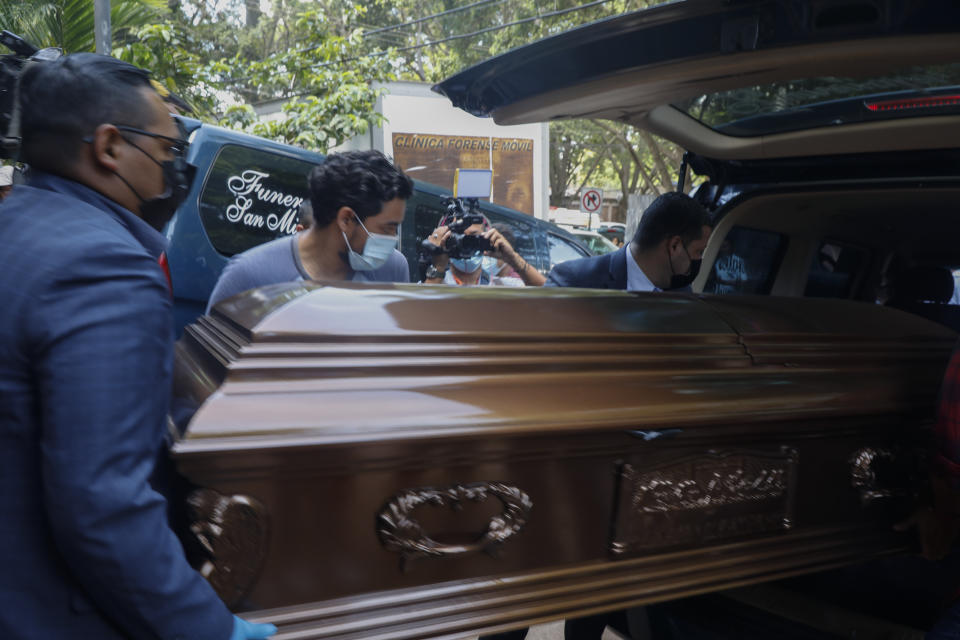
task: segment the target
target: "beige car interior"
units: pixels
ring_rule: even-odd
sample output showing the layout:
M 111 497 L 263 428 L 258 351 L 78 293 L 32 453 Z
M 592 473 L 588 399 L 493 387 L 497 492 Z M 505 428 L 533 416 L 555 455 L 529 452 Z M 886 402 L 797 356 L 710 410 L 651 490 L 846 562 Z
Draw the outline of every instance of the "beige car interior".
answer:
M 758 195 L 747 199 L 727 212 L 717 224 L 705 251 L 701 271 L 692 288 L 702 292 L 728 232 L 736 227 L 776 232 L 787 237 L 787 247 L 772 284 L 771 295 L 803 296 L 812 262 L 824 241 L 833 241 L 867 250 L 870 257 L 862 273 L 857 274 L 851 290 L 851 297 L 871 302 L 877 301 L 884 269 L 895 255 L 902 263 L 946 267 L 960 266 L 960 189 L 942 188 L 892 188 L 878 185 L 872 190 L 835 190 Z
M 955 63 L 960 57 L 960 39 L 950 34 L 875 38 L 770 49 L 672 61 L 597 77 L 501 107 L 492 114 L 497 124 L 508 125 L 571 118 L 600 118 L 630 123 L 675 142 L 684 149 L 715 160 L 746 160 L 956 148 L 960 130 L 960 115 L 944 115 L 885 119 L 747 137 L 726 136 L 671 105 L 698 96 L 792 79 L 821 77 L 828 68 L 832 77 L 875 77 L 893 73 L 889 60 L 897 59 L 899 68 Z M 887 265 L 928 266 L 938 271 L 940 293 L 953 284 L 945 279 L 950 269 L 960 267 L 960 188 L 899 188 L 879 180 L 872 186 L 846 190 L 799 191 L 753 196 L 725 211 L 708 244 L 694 290 L 703 291 L 728 233 L 736 227 L 776 232 L 786 236 L 787 245 L 769 291 L 771 295 L 804 296 L 813 260 L 826 240 L 863 249 L 869 257 L 850 285 L 849 297 L 871 302 L 883 299 Z
M 951 148 L 957 145 L 957 137 L 944 134 L 949 131 L 960 131 L 960 116 L 955 115 L 896 119 L 829 127 L 822 127 L 755 137 L 736 137 L 722 134 L 668 104 L 650 110 L 639 125 L 656 134 L 673 141 L 683 148 L 710 158 L 747 160 L 807 156 L 813 156 Z

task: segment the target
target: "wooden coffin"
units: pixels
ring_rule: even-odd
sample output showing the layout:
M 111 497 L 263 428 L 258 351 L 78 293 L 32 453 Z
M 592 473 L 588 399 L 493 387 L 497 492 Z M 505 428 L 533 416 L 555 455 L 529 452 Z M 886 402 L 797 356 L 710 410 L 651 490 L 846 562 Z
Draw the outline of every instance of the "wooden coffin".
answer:
M 890 524 L 909 505 L 916 453 L 923 450 L 945 364 L 957 336 L 952 331 L 896 310 L 860 303 L 828 300 L 551 290 L 300 283 L 267 287 L 226 302 L 188 328 L 176 355 L 176 416 L 185 433 L 175 447 L 175 462 L 195 487 L 189 499 L 199 567 L 232 606 L 280 626 L 278 639 L 463 637 L 816 571 L 906 549 L 912 538 L 893 533 Z

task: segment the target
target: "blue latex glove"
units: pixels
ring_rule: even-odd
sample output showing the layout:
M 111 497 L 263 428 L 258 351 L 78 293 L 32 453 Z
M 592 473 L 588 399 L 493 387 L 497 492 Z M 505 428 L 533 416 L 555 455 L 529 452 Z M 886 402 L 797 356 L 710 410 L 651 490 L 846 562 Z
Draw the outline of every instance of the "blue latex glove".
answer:
M 252 623 L 242 619 L 238 616 L 234 616 L 234 625 L 230 640 L 261 640 L 269 637 L 273 635 L 277 632 L 277 628 L 272 624 L 260 624 Z

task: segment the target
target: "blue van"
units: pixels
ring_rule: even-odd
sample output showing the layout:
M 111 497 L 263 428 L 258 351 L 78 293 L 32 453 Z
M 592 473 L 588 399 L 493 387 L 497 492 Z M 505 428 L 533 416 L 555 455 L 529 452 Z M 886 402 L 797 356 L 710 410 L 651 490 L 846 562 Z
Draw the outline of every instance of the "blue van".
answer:
M 190 137 L 189 161 L 199 168 L 190 193 L 165 231 L 169 241 L 168 257 L 175 300 L 175 321 L 178 332 L 204 312 L 209 296 L 221 271 L 232 256 L 264 242 L 296 232 L 300 203 L 309 198 L 306 176 L 314 166 L 323 162 L 324 155 L 185 118 L 181 119 Z M 483 202 L 480 209 L 493 223 L 509 223 L 516 236 L 516 250 L 537 269 L 546 272 L 556 263 L 590 255 L 589 251 L 567 231 L 555 225 L 498 205 Z M 399 247 L 409 262 L 412 282 L 422 281 L 426 266 L 419 261 L 418 248 L 421 242 L 437 225 L 444 212 L 441 202 L 451 191 L 416 180 L 414 194 L 408 201 L 405 220 L 401 228 Z

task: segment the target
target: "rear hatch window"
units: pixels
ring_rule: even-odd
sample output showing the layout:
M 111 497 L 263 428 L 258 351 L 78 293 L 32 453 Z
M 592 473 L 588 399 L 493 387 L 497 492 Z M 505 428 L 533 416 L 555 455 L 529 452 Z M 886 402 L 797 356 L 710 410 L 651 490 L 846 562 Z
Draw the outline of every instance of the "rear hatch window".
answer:
M 698 96 L 672 105 L 704 124 L 726 135 L 739 136 L 759 136 L 820 127 L 888 119 L 960 113 L 960 63 L 906 68 L 878 76 L 858 78 L 838 77 L 818 77 L 746 87 Z

